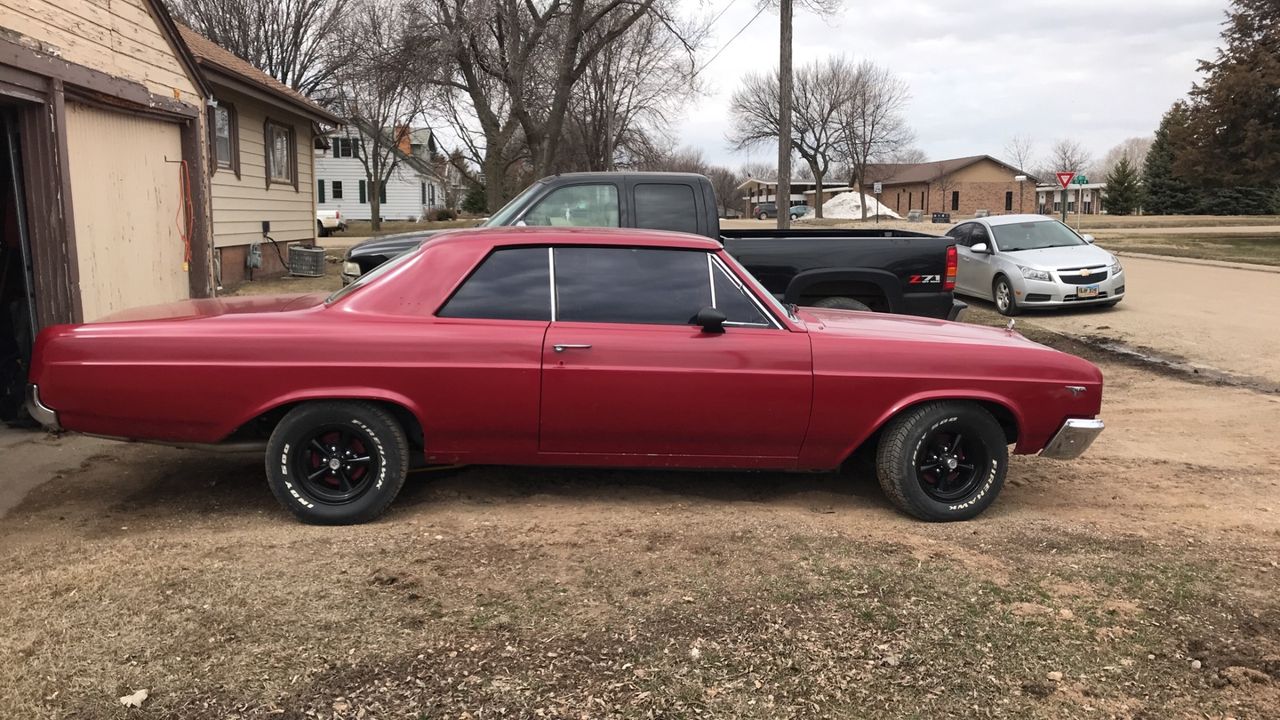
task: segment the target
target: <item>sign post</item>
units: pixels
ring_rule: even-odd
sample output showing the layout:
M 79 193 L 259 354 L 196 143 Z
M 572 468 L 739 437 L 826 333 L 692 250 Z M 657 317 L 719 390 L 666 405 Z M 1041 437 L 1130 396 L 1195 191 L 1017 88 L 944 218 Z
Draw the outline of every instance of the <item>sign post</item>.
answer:
M 1056 177 L 1061 187 L 1061 210 L 1062 222 L 1066 223 L 1068 219 L 1068 189 L 1072 181 L 1075 177 L 1076 173 L 1072 171 L 1055 172 Z
M 1088 184 L 1089 180 L 1087 176 L 1083 174 L 1079 174 L 1074 178 L 1073 182 L 1077 187 L 1077 229 L 1079 229 L 1084 212 L 1083 207 L 1083 198 L 1084 186 Z
M 876 181 L 873 185 L 873 193 L 878 206 L 879 204 L 879 197 L 881 194 L 883 189 L 882 182 Z M 879 220 L 879 207 L 877 207 L 875 214 L 875 221 L 878 226 Z

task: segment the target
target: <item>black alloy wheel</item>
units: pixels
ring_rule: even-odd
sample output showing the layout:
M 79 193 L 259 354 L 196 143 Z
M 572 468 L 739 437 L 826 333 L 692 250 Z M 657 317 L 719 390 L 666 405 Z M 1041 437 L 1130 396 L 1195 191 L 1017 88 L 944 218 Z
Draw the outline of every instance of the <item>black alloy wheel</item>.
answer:
M 929 434 L 924 441 L 922 452 L 917 455 L 917 479 L 926 495 L 939 502 L 948 503 L 964 498 L 971 494 L 983 476 L 979 469 L 986 469 L 990 455 L 974 433 L 966 436 L 961 430 L 945 430 L 939 429 Z
M 294 477 L 299 479 L 306 492 L 320 502 L 335 504 L 348 503 L 363 494 L 372 484 L 373 469 L 382 465 L 381 454 L 374 445 L 363 440 L 347 425 L 334 424 L 316 428 L 294 454 L 292 459 L 295 464 Z

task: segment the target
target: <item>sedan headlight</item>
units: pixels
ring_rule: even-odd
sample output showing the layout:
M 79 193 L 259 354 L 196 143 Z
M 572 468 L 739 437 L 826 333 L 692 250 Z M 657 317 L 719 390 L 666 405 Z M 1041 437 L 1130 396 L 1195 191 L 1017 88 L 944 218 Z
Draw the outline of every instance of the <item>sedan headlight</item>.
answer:
M 1026 279 L 1047 281 L 1051 281 L 1051 277 L 1048 271 L 1040 270 L 1023 266 L 1018 266 L 1018 268 L 1021 272 L 1023 277 Z
M 356 276 L 361 275 L 361 269 L 357 262 L 350 261 L 344 261 L 342 271 L 343 275 Z
M 1118 258 L 1114 257 L 1111 259 L 1111 263 L 1109 267 L 1110 273 L 1113 276 L 1117 275 L 1123 271 L 1122 266 Z

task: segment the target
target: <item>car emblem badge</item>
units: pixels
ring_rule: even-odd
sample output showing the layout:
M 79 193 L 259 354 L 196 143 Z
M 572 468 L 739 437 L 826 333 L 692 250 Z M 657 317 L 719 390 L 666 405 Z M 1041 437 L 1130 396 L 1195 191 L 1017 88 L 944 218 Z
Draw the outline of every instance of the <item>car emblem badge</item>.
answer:
M 1086 391 L 1086 387 L 1082 386 L 1073 385 L 1069 385 L 1065 388 L 1071 392 L 1073 396 L 1078 397 Z
M 1087 277 L 1091 275 L 1091 270 L 1087 268 L 1085 268 L 1080 271 L 1080 275 L 1083 277 Z

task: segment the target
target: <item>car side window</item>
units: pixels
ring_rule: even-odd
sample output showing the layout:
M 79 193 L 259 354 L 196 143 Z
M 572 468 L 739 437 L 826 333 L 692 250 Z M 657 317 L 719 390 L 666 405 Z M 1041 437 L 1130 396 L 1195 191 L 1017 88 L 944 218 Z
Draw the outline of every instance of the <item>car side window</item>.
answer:
M 714 306 L 726 315 L 726 325 L 757 327 L 774 327 L 770 319 L 749 296 L 749 292 L 738 278 L 733 275 L 709 254 L 708 259 L 711 269 Z
M 521 247 L 495 250 L 484 260 L 454 293 L 439 312 L 437 316 L 452 318 L 526 320 L 547 321 L 551 319 L 549 267 L 549 253 L 547 247 Z
M 968 245 L 971 247 L 976 244 L 983 243 L 987 244 L 988 248 L 994 250 L 992 246 L 991 240 L 984 226 L 976 223 L 972 225 L 972 230 L 968 239 Z
M 709 274 L 705 252 L 694 250 L 615 247 L 561 247 L 554 250 L 554 265 L 556 296 L 556 321 L 683 325 L 690 324 L 699 310 L 712 304 Z
M 667 184 L 645 183 L 634 186 L 635 227 L 640 228 L 666 230 L 692 233 L 696 234 L 698 230 L 697 223 L 699 215 L 697 211 L 694 190 L 691 186 L 682 184 Z
M 534 226 L 619 227 L 619 207 L 617 186 L 611 184 L 587 184 L 560 187 L 552 191 L 525 214 L 521 219 L 524 224 Z
M 971 232 L 974 226 L 972 223 L 966 223 L 955 227 L 947 234 L 955 240 L 957 245 L 968 247 L 972 245 L 971 238 Z

